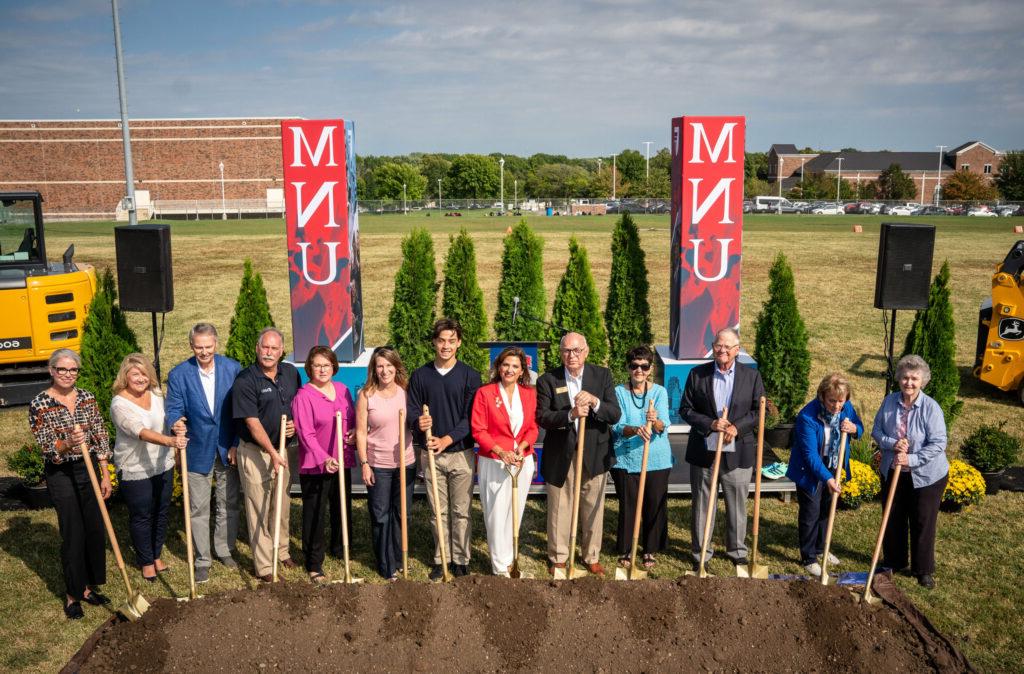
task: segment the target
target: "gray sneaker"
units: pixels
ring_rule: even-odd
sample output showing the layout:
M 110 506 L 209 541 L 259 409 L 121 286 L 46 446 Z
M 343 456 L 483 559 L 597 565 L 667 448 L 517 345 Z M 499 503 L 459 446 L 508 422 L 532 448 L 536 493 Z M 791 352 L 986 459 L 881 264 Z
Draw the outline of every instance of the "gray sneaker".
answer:
M 804 566 L 805 570 L 808 574 L 812 576 L 816 576 L 820 577 L 822 572 L 821 566 L 816 562 L 812 563 Z
M 228 556 L 229 557 L 218 557 L 217 561 L 227 568 L 234 569 L 238 568 L 238 564 L 232 557 Z
M 195 578 L 195 583 L 206 583 L 209 579 L 209 567 L 196 567 L 194 572 Z
M 830 552 L 828 555 L 828 562 L 829 566 L 838 566 L 842 563 L 837 557 Z

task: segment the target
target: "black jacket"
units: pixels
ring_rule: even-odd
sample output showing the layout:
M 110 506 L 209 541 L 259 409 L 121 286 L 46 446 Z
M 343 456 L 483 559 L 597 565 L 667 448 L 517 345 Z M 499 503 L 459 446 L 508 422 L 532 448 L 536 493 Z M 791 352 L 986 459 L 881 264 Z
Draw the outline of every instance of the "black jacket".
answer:
M 680 415 L 691 427 L 687 442 L 686 461 L 692 465 L 708 468 L 712 467 L 715 451 L 707 451 L 706 439 L 712 432 L 710 426 L 721 414 L 721 410 L 716 410 L 713 383 L 713 376 L 716 365 L 713 361 L 692 369 L 687 379 L 679 411 Z M 737 428 L 736 451 L 722 454 L 722 470 L 753 467 L 756 456 L 756 435 L 759 411 L 759 398 L 764 395 L 764 387 L 759 371 L 736 360 L 732 403 L 728 411 L 728 419 Z
M 576 451 L 577 436 L 575 423 L 569 420 L 569 414 L 574 405 L 569 397 L 564 368 L 560 366 L 543 374 L 537 381 L 537 401 L 536 418 L 538 425 L 546 430 L 541 457 L 541 469 L 545 482 L 561 488 L 565 483 L 571 461 Z M 612 375 L 608 368 L 584 364 L 582 389 L 596 396 L 601 402 L 599 408 L 587 417 L 584 440 L 584 467 L 590 476 L 599 475 L 610 469 L 614 462 L 614 455 L 611 450 L 610 427 L 617 422 L 621 414 L 615 393 Z

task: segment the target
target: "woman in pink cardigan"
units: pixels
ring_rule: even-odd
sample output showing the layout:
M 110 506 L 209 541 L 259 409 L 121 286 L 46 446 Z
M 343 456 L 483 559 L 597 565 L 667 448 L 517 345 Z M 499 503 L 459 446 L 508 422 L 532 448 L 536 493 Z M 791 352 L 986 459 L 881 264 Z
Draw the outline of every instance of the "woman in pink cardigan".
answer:
M 355 466 L 353 449 L 355 412 L 351 394 L 345 385 L 331 380 L 339 368 L 337 359 L 330 347 L 316 346 L 309 351 L 304 367 L 309 380 L 295 395 L 291 409 L 299 445 L 298 460 L 302 504 L 302 543 L 307 574 L 313 584 L 324 584 L 327 580 L 322 568 L 325 555 L 324 536 L 324 503 L 329 505 L 331 523 L 330 554 L 342 557 L 342 534 L 337 473 L 342 467 L 338 457 L 335 414 L 342 412 L 344 436 L 343 466 L 346 489 L 346 509 L 351 513 L 351 468 Z M 349 518 L 349 536 L 351 540 L 351 518 Z

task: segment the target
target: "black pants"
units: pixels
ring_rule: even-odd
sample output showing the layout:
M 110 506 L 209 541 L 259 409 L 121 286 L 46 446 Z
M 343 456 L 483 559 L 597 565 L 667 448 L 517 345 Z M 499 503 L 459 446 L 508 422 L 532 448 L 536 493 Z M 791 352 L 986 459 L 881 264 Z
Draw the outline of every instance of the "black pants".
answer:
M 174 470 L 170 469 L 154 477 L 136 480 L 121 480 L 120 491 L 129 511 L 129 531 L 136 554 L 136 562 L 140 567 L 154 564 L 154 560 L 160 558 L 166 535 L 169 506 L 173 489 Z
M 302 503 L 302 544 L 307 572 L 322 572 L 322 567 L 325 556 L 324 531 L 325 526 L 324 505 L 329 507 L 331 525 L 330 536 L 330 549 L 332 554 L 340 557 L 343 551 L 342 544 L 341 511 L 337 473 L 326 473 L 322 474 L 299 474 Z M 348 515 L 348 534 L 350 542 L 352 538 L 351 480 L 351 470 L 343 469 L 345 484 L 346 508 Z
M 883 559 L 882 566 L 899 570 L 907 567 L 908 543 L 908 532 L 911 571 L 916 576 L 935 573 L 935 541 L 937 516 L 943 493 L 948 480 L 948 474 L 933 484 L 920 488 L 913 487 L 911 473 L 902 473 L 898 480 L 892 508 L 883 541 Z M 882 493 L 883 505 L 888 495 L 891 481 L 888 477 L 883 479 Z
M 805 566 L 817 561 L 817 557 L 823 554 L 827 523 L 830 510 L 832 493 L 826 483 L 818 483 L 818 490 L 813 496 L 801 489 L 797 489 L 798 511 L 798 533 L 801 558 L 801 564 Z
M 371 521 L 372 541 L 379 574 L 384 578 L 391 578 L 402 566 L 401 535 L 401 492 L 399 468 L 388 469 L 373 467 L 375 484 L 368 487 L 367 503 Z M 406 467 L 406 504 L 407 512 L 411 512 L 417 463 Z
M 664 550 L 668 542 L 667 488 L 670 469 L 653 470 L 647 472 L 644 499 L 642 508 L 639 544 L 645 554 L 653 554 Z M 640 473 L 630 473 L 621 469 L 612 469 L 611 474 L 619 502 L 619 510 L 617 530 L 617 551 L 620 556 L 631 554 L 634 522 L 636 513 L 636 504 L 639 488 Z
M 46 461 L 45 470 L 47 489 L 56 509 L 61 537 L 61 559 L 67 594 L 77 600 L 82 599 L 87 585 L 100 585 L 106 582 L 105 559 L 105 547 L 106 541 L 101 514 L 84 463 L 80 460 L 53 464 Z

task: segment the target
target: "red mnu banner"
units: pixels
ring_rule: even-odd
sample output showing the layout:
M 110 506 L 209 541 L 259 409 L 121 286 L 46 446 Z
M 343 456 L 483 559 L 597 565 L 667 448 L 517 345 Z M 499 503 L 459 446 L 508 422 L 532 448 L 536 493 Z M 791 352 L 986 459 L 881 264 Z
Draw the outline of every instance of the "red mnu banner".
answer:
M 294 356 L 295 361 L 304 360 L 311 346 L 322 345 L 332 348 L 340 361 L 349 362 L 357 358 L 362 348 L 361 291 L 358 258 L 358 224 L 353 123 L 340 120 L 289 120 L 281 122 L 285 204 Z
M 684 116 L 672 120 L 671 154 L 672 158 L 672 273 L 670 303 L 670 346 L 676 359 L 697 359 L 710 357 L 715 332 L 726 327 L 738 328 L 741 281 L 742 207 L 744 180 L 744 147 L 745 121 L 743 117 L 704 117 Z

